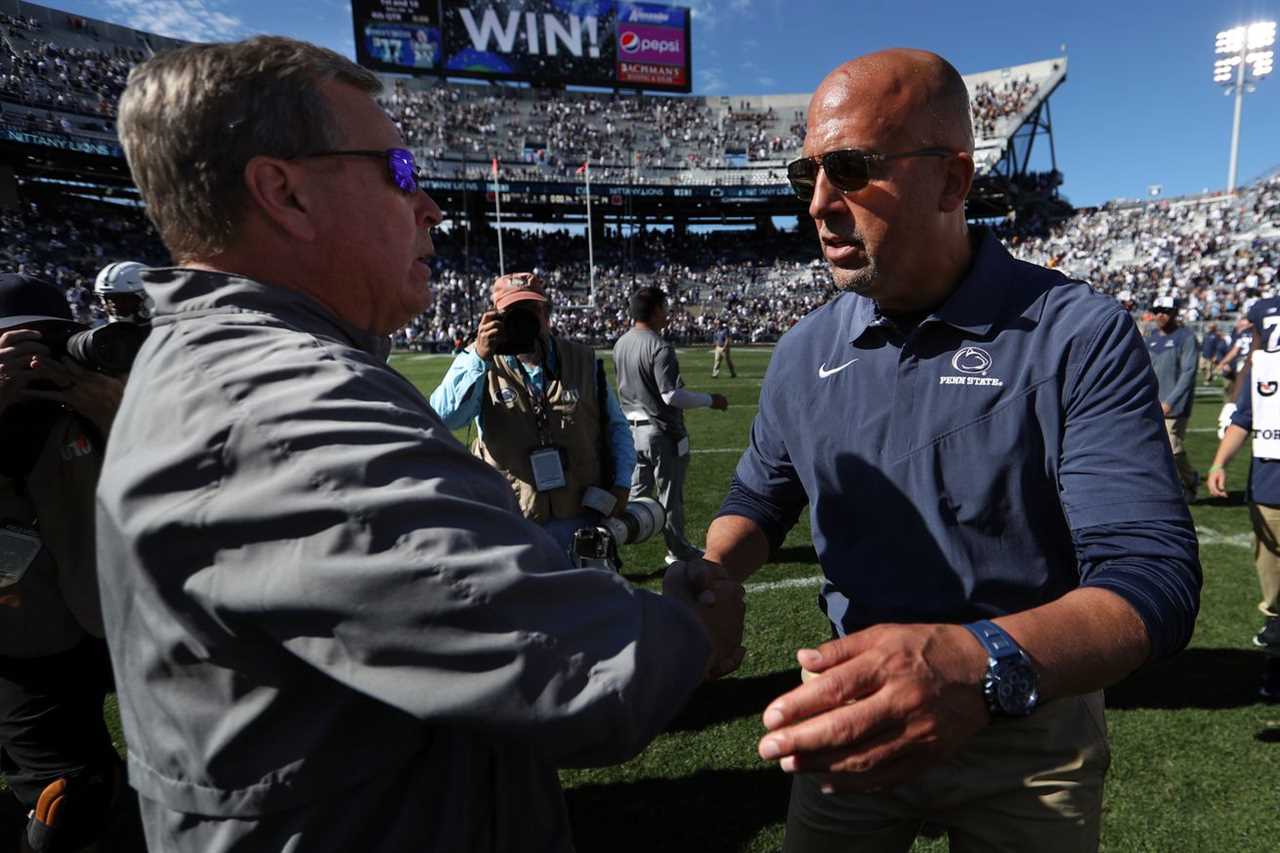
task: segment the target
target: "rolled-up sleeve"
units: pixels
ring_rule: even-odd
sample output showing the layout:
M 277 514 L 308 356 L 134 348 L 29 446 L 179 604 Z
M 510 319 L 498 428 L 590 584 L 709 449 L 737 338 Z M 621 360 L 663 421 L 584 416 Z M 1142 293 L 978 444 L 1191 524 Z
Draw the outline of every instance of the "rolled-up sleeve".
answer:
M 1181 492 L 1157 400 L 1156 382 L 1140 338 L 1128 317 L 1117 311 L 1104 318 L 1085 349 L 1078 354 L 1067 386 L 1059 477 L 1062 505 L 1071 528 L 1084 586 L 1104 587 L 1123 597 L 1141 617 L 1150 637 L 1153 658 L 1166 656 L 1184 647 L 1190 639 L 1198 609 L 1201 574 L 1195 529 Z
M 751 430 L 749 444 L 740 459 L 728 493 L 716 517 L 733 515 L 748 518 L 757 524 L 765 534 L 773 551 L 778 548 L 808 502 L 806 493 L 788 454 L 776 391 L 776 381 L 769 373 L 762 386 L 759 408 Z

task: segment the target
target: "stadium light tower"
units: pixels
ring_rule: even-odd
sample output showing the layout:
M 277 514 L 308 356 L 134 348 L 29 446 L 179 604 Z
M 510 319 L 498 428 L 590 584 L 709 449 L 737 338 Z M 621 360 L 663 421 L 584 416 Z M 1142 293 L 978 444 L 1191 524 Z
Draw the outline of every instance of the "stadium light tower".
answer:
M 1234 115 L 1227 191 L 1228 195 L 1234 193 L 1237 177 L 1238 150 L 1243 98 L 1245 93 L 1254 91 L 1254 84 L 1271 73 L 1273 66 L 1276 23 L 1272 21 L 1254 23 L 1219 32 L 1215 40 L 1214 82 L 1224 86 L 1226 95 L 1235 94 Z

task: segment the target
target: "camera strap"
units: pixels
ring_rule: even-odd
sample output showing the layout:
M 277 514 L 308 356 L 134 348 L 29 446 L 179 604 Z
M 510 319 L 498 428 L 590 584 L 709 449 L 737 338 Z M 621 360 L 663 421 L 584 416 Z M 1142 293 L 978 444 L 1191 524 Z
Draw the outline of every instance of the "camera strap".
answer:
M 550 405 L 545 386 L 546 375 L 544 367 L 544 384 L 539 387 L 534 381 L 523 363 L 517 356 L 516 361 L 532 406 L 538 438 L 539 446 L 549 446 L 548 436 L 550 423 Z

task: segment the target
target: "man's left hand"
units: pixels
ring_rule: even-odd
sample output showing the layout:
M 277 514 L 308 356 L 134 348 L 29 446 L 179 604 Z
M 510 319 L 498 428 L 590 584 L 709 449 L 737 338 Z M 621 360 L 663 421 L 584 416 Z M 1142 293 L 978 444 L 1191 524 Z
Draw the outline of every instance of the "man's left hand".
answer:
M 610 515 L 613 517 L 621 517 L 623 514 L 628 504 L 630 491 L 629 487 L 615 486 L 610 490 L 616 500 L 614 508 Z
M 990 721 L 980 684 L 987 667 L 987 655 L 976 639 L 960 625 L 881 625 L 824 644 L 816 650 L 799 650 L 796 658 L 804 669 L 819 675 L 772 702 L 762 718 L 769 733 L 760 741 L 759 755 L 766 760 L 778 760 L 783 771 L 824 774 L 823 789 L 869 791 L 889 787 L 912 778 L 943 761 Z
M 58 386 L 56 390 L 43 390 L 27 387 L 20 392 L 23 398 L 44 400 L 63 404 L 93 422 L 104 438 L 108 435 L 115 415 L 120 405 L 124 389 L 124 381 L 83 367 L 71 361 L 61 361 L 45 356 L 37 356 L 36 361 L 43 377 Z
M 1161 406 L 1163 414 L 1167 419 L 1171 414 L 1172 408 L 1169 403 L 1161 402 Z

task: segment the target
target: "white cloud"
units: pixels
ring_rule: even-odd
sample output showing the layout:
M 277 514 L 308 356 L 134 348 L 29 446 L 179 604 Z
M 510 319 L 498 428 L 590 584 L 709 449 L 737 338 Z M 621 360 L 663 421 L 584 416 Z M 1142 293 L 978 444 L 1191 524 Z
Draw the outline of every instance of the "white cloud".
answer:
M 723 9 L 723 5 L 717 6 L 715 0 L 691 0 L 688 4 L 691 10 L 693 22 L 701 25 L 704 29 L 711 30 L 715 29 L 719 21 L 718 12 Z
M 717 67 L 709 67 L 696 72 L 697 85 L 695 90 L 702 94 L 719 94 L 723 92 L 724 81 L 721 69 Z
M 730 4 L 730 9 L 735 12 L 742 13 L 749 11 L 752 5 L 752 0 L 731 0 Z
M 190 41 L 222 41 L 233 40 L 249 34 L 250 30 L 240 18 L 220 10 L 221 3 L 210 0 L 104 0 L 107 6 L 122 13 L 127 26 L 157 34 Z
M 776 79 L 770 76 L 761 76 L 756 79 L 760 85 L 768 88 L 776 86 Z

